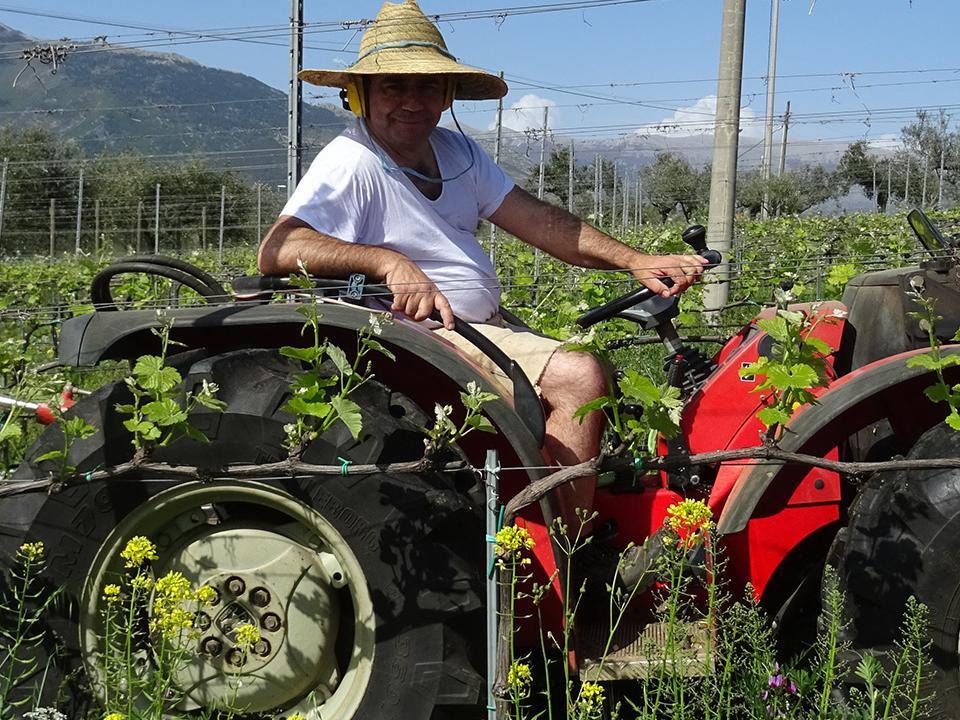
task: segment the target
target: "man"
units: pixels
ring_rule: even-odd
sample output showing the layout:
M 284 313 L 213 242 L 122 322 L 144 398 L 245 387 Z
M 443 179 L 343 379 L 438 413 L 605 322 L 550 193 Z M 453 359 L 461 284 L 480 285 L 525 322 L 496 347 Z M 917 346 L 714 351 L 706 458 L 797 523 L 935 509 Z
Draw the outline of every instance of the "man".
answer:
M 507 324 L 498 315 L 500 287 L 491 264 L 474 236 L 481 216 L 519 239 L 566 262 L 589 268 L 626 270 L 648 288 L 666 297 L 683 291 L 700 277 L 705 261 L 696 255 L 648 256 L 634 250 L 561 209 L 534 198 L 511 181 L 470 138 L 438 127 L 441 114 L 455 99 L 495 99 L 507 94 L 505 82 L 490 73 L 458 63 L 448 52 L 442 36 L 412 0 L 399 4 L 386 3 L 363 36 L 357 62 L 341 71 L 304 70 L 299 77 L 314 84 L 341 87 L 359 120 L 321 151 L 261 244 L 258 263 L 263 274 L 294 273 L 301 259 L 312 274 L 329 277 L 360 273 L 387 285 L 394 296 L 392 310 L 422 322 L 437 310 L 445 327 L 437 330 L 489 368 L 490 363 L 451 332 L 454 315 L 470 322 L 516 360 L 540 392 L 546 410 L 546 449 L 555 462 L 565 465 L 586 461 L 598 453 L 603 420 L 598 412 L 581 422 L 572 417 L 579 407 L 607 392 L 606 376 L 598 361 L 589 354 L 559 350 L 560 342 Z M 561 513 L 569 520 L 575 507 L 591 508 L 595 481 L 589 478 L 561 493 Z

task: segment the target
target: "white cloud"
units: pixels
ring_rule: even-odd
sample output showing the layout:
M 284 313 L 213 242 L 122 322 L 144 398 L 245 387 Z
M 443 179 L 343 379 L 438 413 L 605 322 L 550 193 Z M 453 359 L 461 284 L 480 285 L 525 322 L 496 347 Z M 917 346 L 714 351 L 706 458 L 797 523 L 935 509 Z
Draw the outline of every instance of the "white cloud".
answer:
M 555 102 L 532 94 L 528 94 L 511 104 L 509 108 L 504 108 L 502 118 L 503 126 L 520 132 L 532 129 L 539 130 L 543 128 L 543 115 L 545 106 L 550 108 L 548 119 L 548 128 L 553 128 L 556 124 L 558 114 Z M 492 130 L 496 128 L 496 120 L 495 117 L 488 129 Z
M 903 143 L 901 135 L 897 133 L 884 133 L 874 138 L 867 138 L 867 144 L 869 149 L 880 152 L 894 152 L 903 149 Z
M 641 135 L 656 135 L 687 136 L 712 134 L 714 130 L 717 105 L 717 96 L 709 95 L 698 99 L 695 104 L 677 109 L 672 116 L 655 123 L 651 123 L 638 128 L 635 133 Z M 741 136 L 760 137 L 763 133 L 763 124 L 750 107 L 742 107 L 740 111 Z

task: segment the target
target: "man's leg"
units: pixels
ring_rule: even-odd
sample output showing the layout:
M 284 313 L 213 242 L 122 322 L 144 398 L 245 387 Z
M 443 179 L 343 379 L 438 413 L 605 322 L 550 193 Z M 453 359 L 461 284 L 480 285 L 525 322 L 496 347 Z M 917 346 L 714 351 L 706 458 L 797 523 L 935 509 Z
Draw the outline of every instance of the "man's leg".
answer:
M 606 374 L 599 361 L 588 353 L 557 350 L 551 357 L 541 377 L 539 385 L 546 412 L 546 429 L 545 446 L 555 462 L 564 465 L 574 465 L 594 458 L 599 452 L 604 420 L 601 411 L 595 411 L 580 420 L 573 417 L 577 409 L 608 392 Z M 559 511 L 573 533 L 577 531 L 576 509 L 592 510 L 596 478 L 591 476 L 580 479 L 558 489 Z

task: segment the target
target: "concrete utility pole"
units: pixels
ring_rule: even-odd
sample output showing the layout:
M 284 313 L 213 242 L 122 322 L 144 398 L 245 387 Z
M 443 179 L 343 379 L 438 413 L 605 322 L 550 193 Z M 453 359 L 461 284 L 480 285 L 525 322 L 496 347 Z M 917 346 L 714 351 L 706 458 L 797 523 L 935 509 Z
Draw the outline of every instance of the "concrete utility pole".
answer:
M 98 258 L 101 250 L 100 243 L 100 200 L 98 197 L 94 202 L 94 254 Z
M 886 213 L 886 209 L 890 208 L 892 200 L 892 162 L 888 160 L 887 165 L 887 198 L 885 208 L 885 215 Z
M 79 172 L 78 191 L 77 212 L 75 242 L 75 254 L 81 253 L 81 237 L 82 215 L 82 210 L 84 183 L 84 172 L 82 167 Z
M 141 248 L 142 218 L 144 204 L 142 200 L 138 201 L 136 223 L 136 233 L 135 238 L 136 246 L 136 251 L 139 255 Z
M 571 139 L 569 150 L 568 179 L 568 211 L 573 213 L 574 207 L 574 169 L 575 165 L 574 160 L 574 141 Z
M 56 203 L 55 198 L 50 198 L 49 211 L 49 235 L 50 255 L 51 259 L 55 253 L 55 207 Z
M 220 212 L 219 233 L 218 244 L 218 261 L 221 266 L 223 263 L 224 234 L 225 224 L 225 186 L 221 185 Z
M 290 73 L 288 95 L 288 149 L 287 194 L 288 198 L 292 195 L 301 176 L 302 156 L 302 124 L 301 120 L 302 102 L 302 84 L 297 75 L 302 68 L 303 58 L 303 0 L 291 0 L 290 21 Z
M 906 163 L 906 176 L 905 183 L 904 200 L 906 205 L 909 206 L 910 200 L 910 185 L 911 163 L 911 158 L 910 154 L 907 154 Z
M 8 166 L 8 158 L 3 158 L 2 173 L 0 176 L 0 237 L 2 237 L 3 220 L 6 194 L 6 186 Z
M 259 242 L 262 237 L 262 185 L 258 182 L 256 186 L 257 192 L 257 241 Z
M 497 102 L 496 133 L 494 151 L 494 161 L 497 165 L 500 160 L 502 135 L 503 100 L 501 96 Z M 497 248 L 496 226 L 490 222 L 489 258 L 492 265 L 496 268 Z M 502 81 L 505 74 L 501 70 L 499 76 Z
M 201 247 L 203 250 L 207 250 L 206 235 L 207 224 L 206 219 L 206 204 L 201 207 Z
M 783 176 L 785 169 L 785 164 L 787 149 L 787 143 L 791 105 L 790 101 L 787 101 L 784 115 L 782 136 L 779 160 L 778 177 Z
M 945 163 L 945 143 L 941 143 L 940 165 L 937 208 L 941 211 L 943 208 L 943 193 L 944 185 Z
M 879 201 L 877 191 L 877 176 L 876 161 L 872 165 L 872 189 L 873 197 L 875 208 L 875 212 L 879 212 Z
M 159 254 L 160 238 L 160 196 L 161 184 L 157 182 L 155 189 L 155 230 L 154 234 L 155 238 L 154 247 L 154 254 Z
M 617 212 L 616 207 L 618 183 L 618 174 L 619 170 L 618 165 L 615 161 L 613 168 L 613 182 L 611 199 L 610 220 L 610 232 L 613 233 L 616 224 Z
M 543 125 L 541 138 L 538 189 L 538 199 L 542 200 L 544 195 L 545 187 L 545 150 L 548 127 L 549 111 L 549 106 L 544 106 L 543 119 Z M 541 262 L 541 250 L 535 247 L 534 256 L 534 285 L 533 289 L 535 302 L 539 294 L 539 282 Z
M 769 190 L 767 186 L 771 176 L 771 172 L 773 145 L 773 119 L 775 100 L 775 91 L 779 5 L 779 0 L 771 0 L 771 12 L 767 80 L 767 94 L 763 151 L 762 178 L 765 184 L 763 204 L 761 210 L 761 219 L 767 219 L 769 215 Z
M 707 284 L 704 293 L 704 306 L 707 311 L 718 311 L 726 304 L 729 291 L 729 261 L 727 257 L 732 245 L 735 202 L 744 33 L 746 0 L 724 0 L 717 97 L 708 227 L 708 245 L 725 255 L 721 266 L 711 274 L 720 281 Z
M 637 198 L 636 208 L 635 223 L 638 229 L 642 227 L 643 220 L 642 215 L 642 176 L 638 170 L 636 198 Z
M 929 162 L 929 157 L 925 155 L 924 160 L 923 175 L 922 186 L 921 207 L 925 209 L 927 206 L 926 202 L 927 194 L 927 182 Z

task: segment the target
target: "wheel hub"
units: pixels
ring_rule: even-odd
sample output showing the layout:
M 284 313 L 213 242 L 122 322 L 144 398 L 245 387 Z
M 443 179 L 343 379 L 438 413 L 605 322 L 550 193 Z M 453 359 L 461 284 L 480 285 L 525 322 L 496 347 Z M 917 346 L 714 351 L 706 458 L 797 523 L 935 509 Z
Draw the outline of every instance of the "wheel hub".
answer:
M 245 528 L 215 530 L 190 543 L 169 558 L 168 568 L 182 572 L 197 585 L 213 587 L 218 596 L 208 610 L 209 622 L 199 620 L 202 632 L 191 660 L 178 675 L 179 684 L 193 703 L 204 706 L 236 693 L 236 704 L 251 711 L 269 710 L 278 694 L 298 696 L 320 686 L 332 694 L 338 681 L 334 651 L 340 612 L 333 576 L 314 551 L 289 538 L 270 531 Z M 245 645 L 238 641 L 237 629 L 245 624 L 258 629 L 260 640 Z M 208 573 L 211 567 L 219 570 L 214 574 Z M 289 640 L 296 637 L 296 648 Z
M 174 679 L 183 698 L 176 711 L 210 710 L 228 705 L 244 713 L 298 713 L 312 720 L 322 717 L 352 719 L 369 682 L 375 642 L 373 606 L 362 568 L 345 538 L 322 515 L 294 497 L 266 484 L 251 481 L 219 484 L 183 483 L 160 493 L 125 517 L 104 541 L 91 567 L 83 597 L 82 642 L 89 659 L 102 652 L 102 588 L 123 573 L 120 551 L 133 534 L 156 538 L 160 559 L 152 566 L 156 576 L 178 570 L 196 587 L 207 585 L 216 593 L 213 603 L 195 611 L 197 635 L 191 637 L 185 663 Z M 239 643 L 236 630 L 246 623 L 259 629 L 258 641 Z M 91 662 L 87 668 L 95 678 L 99 668 Z

